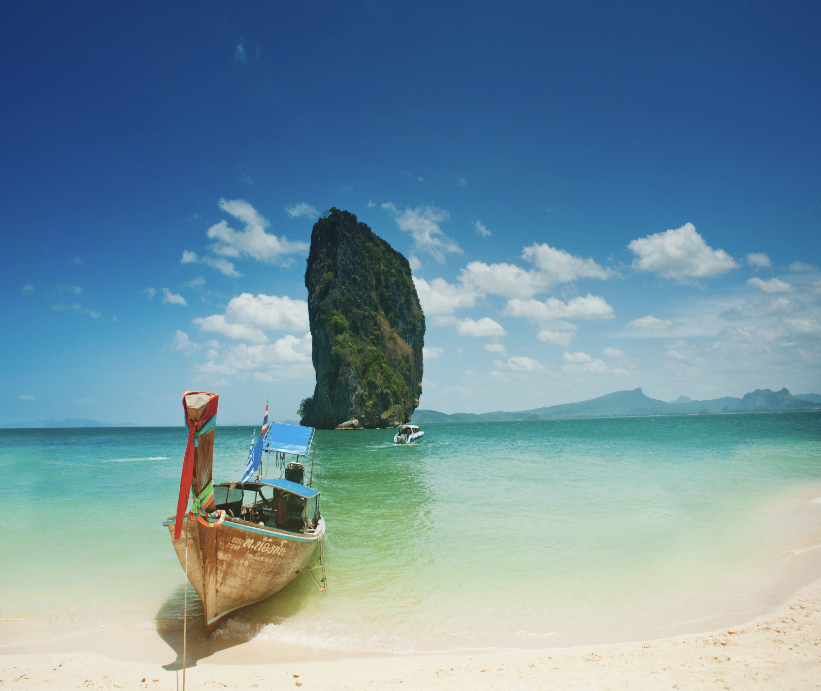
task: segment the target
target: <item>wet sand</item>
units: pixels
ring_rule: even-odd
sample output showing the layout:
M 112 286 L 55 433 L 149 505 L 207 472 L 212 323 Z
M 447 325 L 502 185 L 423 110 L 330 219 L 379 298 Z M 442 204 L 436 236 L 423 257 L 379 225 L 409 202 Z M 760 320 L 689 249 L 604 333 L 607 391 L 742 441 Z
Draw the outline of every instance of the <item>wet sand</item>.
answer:
M 821 689 L 821 580 L 816 580 L 770 614 L 741 625 L 715 631 L 641 642 L 537 650 L 466 651 L 436 654 L 370 655 L 344 653 L 267 641 L 254 641 L 223 649 L 198 660 L 195 648 L 189 651 L 186 688 L 280 689 L 291 688 L 333 690 L 374 688 L 389 689 Z M 181 656 L 153 631 L 128 631 L 95 639 L 51 641 L 48 652 L 37 652 L 37 645 L 22 643 L 0 650 L 0 689 L 182 689 Z M 15 622 L 0 622 L 0 626 L 13 627 Z

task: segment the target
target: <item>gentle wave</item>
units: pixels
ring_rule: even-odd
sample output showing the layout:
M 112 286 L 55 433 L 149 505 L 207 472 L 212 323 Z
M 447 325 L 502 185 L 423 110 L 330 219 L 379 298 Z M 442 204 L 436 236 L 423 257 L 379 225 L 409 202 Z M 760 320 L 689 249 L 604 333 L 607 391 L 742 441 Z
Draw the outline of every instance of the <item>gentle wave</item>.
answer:
M 156 456 L 158 457 L 125 458 L 115 459 L 107 459 L 100 462 L 104 463 L 114 463 L 135 462 L 156 461 L 169 460 L 169 457 Z

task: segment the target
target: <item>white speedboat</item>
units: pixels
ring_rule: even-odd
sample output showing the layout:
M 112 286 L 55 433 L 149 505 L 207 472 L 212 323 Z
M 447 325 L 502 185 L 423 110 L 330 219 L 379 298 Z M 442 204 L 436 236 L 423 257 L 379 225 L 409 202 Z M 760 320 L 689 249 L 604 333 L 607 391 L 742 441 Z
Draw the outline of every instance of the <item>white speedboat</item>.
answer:
M 394 442 L 398 444 L 415 442 L 420 440 L 424 436 L 424 432 L 417 426 L 413 425 L 402 425 L 394 438 Z

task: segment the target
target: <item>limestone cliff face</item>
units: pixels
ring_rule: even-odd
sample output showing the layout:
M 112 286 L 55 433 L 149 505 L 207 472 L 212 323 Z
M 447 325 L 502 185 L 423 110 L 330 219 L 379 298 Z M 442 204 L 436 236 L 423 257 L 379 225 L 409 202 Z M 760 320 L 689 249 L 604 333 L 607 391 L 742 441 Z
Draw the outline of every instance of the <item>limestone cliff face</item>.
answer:
M 329 429 L 356 418 L 363 428 L 391 427 L 408 422 L 419 403 L 423 368 L 422 348 L 424 340 L 425 322 L 407 259 L 374 233 L 351 213 L 334 208 L 314 225 L 305 279 L 308 295 L 310 327 L 313 339 L 312 356 L 317 382 L 313 397 L 304 401 L 301 410 L 303 425 Z

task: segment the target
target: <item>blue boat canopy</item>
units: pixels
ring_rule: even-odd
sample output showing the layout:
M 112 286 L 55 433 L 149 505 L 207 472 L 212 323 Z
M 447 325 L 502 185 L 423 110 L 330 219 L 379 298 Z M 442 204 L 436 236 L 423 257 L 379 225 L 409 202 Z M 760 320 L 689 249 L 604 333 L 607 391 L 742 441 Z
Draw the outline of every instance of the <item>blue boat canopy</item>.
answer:
M 278 423 L 272 423 L 264 437 L 263 450 L 271 452 L 280 452 L 299 456 L 307 454 L 314 430 L 314 428 Z
M 306 499 L 312 498 L 319 494 L 319 490 L 307 487 L 298 483 L 283 479 L 261 479 L 248 484 L 252 484 L 257 483 L 275 487 Z

